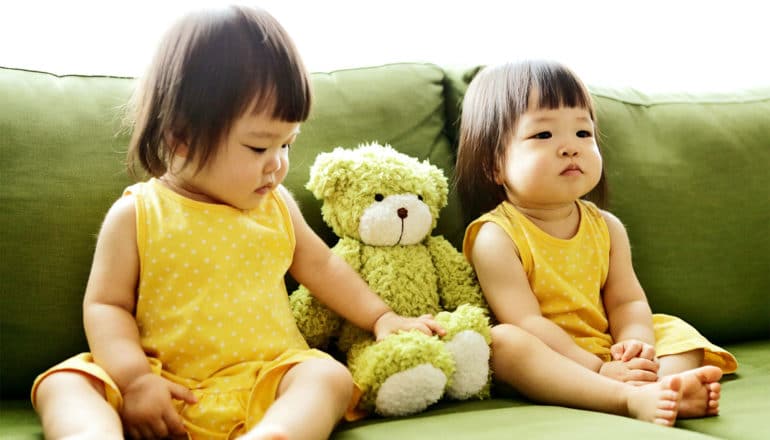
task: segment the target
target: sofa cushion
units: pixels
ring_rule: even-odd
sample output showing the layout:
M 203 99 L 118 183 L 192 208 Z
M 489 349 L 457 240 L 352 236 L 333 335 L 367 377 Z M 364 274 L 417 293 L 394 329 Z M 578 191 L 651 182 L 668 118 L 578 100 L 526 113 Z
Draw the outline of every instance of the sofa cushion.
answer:
M 592 91 L 597 106 L 600 139 L 610 191 L 610 209 L 625 223 L 630 237 L 635 268 L 654 311 L 677 315 L 687 320 L 713 341 L 721 343 L 770 337 L 770 302 L 767 295 L 770 290 L 770 174 L 770 88 L 720 95 L 667 95 L 647 96 L 632 90 L 610 90 L 593 87 Z
M 372 440 L 444 438 L 449 439 L 500 439 L 507 438 L 538 439 L 563 438 L 568 432 L 571 439 L 615 438 L 620 431 L 624 438 L 699 438 L 770 439 L 770 426 L 765 419 L 770 410 L 770 402 L 760 390 L 770 389 L 770 340 L 726 346 L 742 361 L 740 373 L 723 378 L 719 417 L 677 420 L 676 429 L 664 428 L 615 416 L 552 406 L 537 406 L 508 392 L 497 398 L 483 401 L 443 402 L 422 413 L 410 417 L 386 419 L 375 417 L 352 423 L 342 423 L 332 436 L 333 440 L 363 439 Z M 15 401 L 0 400 L 0 438 L 29 439 L 42 439 L 39 423 L 27 400 Z
M 120 129 L 120 108 L 129 97 L 133 81 L 119 78 L 73 76 L 57 77 L 49 74 L 8 69 L 0 69 L 0 173 L 0 247 L 3 253 L 0 275 L 3 293 L 0 297 L 0 330 L 4 355 L 0 357 L 2 380 L 0 392 L 4 398 L 28 396 L 33 377 L 56 362 L 86 348 L 81 317 L 82 298 L 100 223 L 109 206 L 129 182 L 123 166 L 127 140 L 126 136 L 116 136 Z

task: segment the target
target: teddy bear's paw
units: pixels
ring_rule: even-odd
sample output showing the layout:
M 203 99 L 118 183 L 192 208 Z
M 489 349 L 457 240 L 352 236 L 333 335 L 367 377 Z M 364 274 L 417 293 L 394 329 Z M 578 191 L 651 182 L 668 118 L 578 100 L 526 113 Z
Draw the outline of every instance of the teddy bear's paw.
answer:
M 478 394 L 488 382 L 490 350 L 489 346 L 482 335 L 475 331 L 466 330 L 459 333 L 450 341 L 446 343 L 446 348 L 452 355 L 455 361 L 456 370 L 447 392 L 449 396 L 455 399 L 466 399 Z
M 442 397 L 447 381 L 446 375 L 439 369 L 430 364 L 425 363 L 391 375 L 380 387 L 375 402 L 375 411 L 379 414 L 385 416 L 403 416 L 419 412 L 436 402 Z

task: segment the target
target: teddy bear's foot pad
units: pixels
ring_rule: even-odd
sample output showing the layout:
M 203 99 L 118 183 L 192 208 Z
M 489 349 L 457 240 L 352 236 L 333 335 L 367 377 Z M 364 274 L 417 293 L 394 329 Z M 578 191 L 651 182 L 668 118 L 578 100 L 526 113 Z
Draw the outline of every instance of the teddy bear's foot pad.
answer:
M 487 383 L 489 375 L 489 367 L 490 349 L 483 336 L 475 331 L 467 330 L 456 334 L 451 341 L 446 343 L 446 347 L 453 357 L 455 361 L 456 370 L 452 382 L 447 391 L 448 396 L 457 399 L 466 399 L 479 393 Z
M 381 386 L 377 395 L 375 403 L 377 413 L 384 416 L 402 416 L 419 412 L 436 402 L 442 397 L 447 381 L 446 375 L 439 369 L 430 364 L 425 363 L 391 375 Z

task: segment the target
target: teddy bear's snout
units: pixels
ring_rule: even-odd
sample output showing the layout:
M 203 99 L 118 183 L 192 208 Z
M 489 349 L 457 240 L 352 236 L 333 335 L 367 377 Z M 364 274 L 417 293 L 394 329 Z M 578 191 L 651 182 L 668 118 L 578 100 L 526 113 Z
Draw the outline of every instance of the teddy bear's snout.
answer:
M 404 219 L 408 216 L 408 210 L 405 208 L 402 207 L 397 210 L 397 214 L 399 218 Z

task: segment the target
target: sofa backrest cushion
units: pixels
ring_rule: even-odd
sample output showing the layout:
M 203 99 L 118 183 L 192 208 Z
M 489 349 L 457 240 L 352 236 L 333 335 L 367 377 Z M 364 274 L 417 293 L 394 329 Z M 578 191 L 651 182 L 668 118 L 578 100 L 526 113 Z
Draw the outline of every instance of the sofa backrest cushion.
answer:
M 770 88 L 732 93 L 728 95 L 702 94 L 697 96 L 672 94 L 647 96 L 631 90 L 611 90 L 594 87 L 592 91 L 598 110 L 598 123 L 610 193 L 610 209 L 625 223 L 630 237 L 635 268 L 654 311 L 681 316 L 710 338 L 717 341 L 731 341 L 770 337 L 770 150 Z

